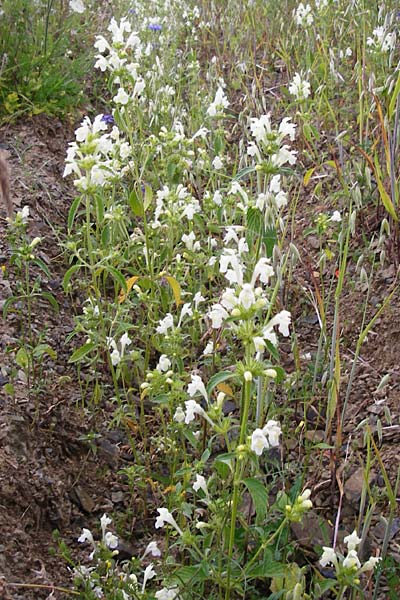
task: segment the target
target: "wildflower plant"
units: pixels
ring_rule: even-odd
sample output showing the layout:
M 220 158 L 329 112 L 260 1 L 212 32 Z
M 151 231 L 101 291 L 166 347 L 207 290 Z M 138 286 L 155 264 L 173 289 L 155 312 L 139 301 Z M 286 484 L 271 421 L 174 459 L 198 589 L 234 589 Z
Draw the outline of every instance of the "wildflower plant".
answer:
M 287 112 L 280 116 L 255 95 L 253 106 L 236 115 L 238 101 L 221 75 L 217 55 L 204 79 L 194 48 L 201 35 L 205 43 L 211 27 L 204 15 L 216 7 L 189 8 L 183 0 L 175 3 L 158 1 L 151 5 L 138 1 L 122 19 L 112 18 L 106 34 L 96 36 L 96 69 L 105 75 L 108 92 L 104 114 L 83 119 L 68 150 L 65 176 L 73 176 L 78 196 L 70 209 L 68 247 L 72 262 L 64 281 L 66 289 L 75 286 L 78 273 L 89 289 L 75 329 L 87 339 L 71 358 L 85 370 L 103 361 L 111 372 L 115 407 L 131 429 L 140 432 L 130 439 L 137 463 L 130 473 L 130 486 L 140 476 L 139 490 L 148 517 L 145 466 L 154 485 L 154 532 L 163 542 L 163 553 L 139 570 L 137 559 L 122 567 L 116 564 L 117 548 L 103 518 L 100 544 L 84 534 L 99 562 L 90 572 L 87 590 L 111 594 L 112 584 L 124 597 L 189 598 L 188 585 L 202 598 L 258 597 L 260 580 L 269 580 L 272 592 L 287 593 L 287 598 L 307 597 L 304 571 L 291 561 L 290 524 L 300 522 L 312 507 L 312 490 L 286 482 L 282 448 L 289 433 L 282 404 L 291 385 L 281 364 L 280 343 L 295 342 L 295 325 L 284 294 L 284 278 L 297 250 L 283 241 L 288 227 L 287 210 L 303 164 L 298 164 L 307 124 L 319 92 L 314 85 L 320 66 L 313 71 L 309 54 L 288 72 L 295 73 L 287 91 L 304 111 L 299 126 Z M 312 5 L 300 3 L 293 13 L 291 27 L 304 31 L 309 44 L 317 46 L 317 31 L 333 4 L 321 1 Z M 347 558 L 328 548 L 322 559 L 338 566 L 335 577 L 339 585 L 356 586 L 362 567 L 351 538 Z M 315 229 L 320 238 L 341 228 L 342 213 L 336 210 L 316 217 Z M 222 24 L 229 13 L 229 2 L 218 17 Z M 230 136 L 239 131 L 239 144 L 229 144 Z M 254 3 L 239 8 L 248 16 Z M 307 181 L 318 167 L 312 166 Z M 352 58 L 345 50 L 343 60 Z M 146 550 L 141 559 L 150 559 Z

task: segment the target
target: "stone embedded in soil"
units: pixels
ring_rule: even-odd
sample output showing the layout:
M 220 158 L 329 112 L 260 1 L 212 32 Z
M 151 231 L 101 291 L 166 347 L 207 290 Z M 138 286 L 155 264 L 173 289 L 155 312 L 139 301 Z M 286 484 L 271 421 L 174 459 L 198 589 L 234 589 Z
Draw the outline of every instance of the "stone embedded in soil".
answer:
M 94 510 L 95 504 L 94 500 L 91 497 L 85 490 L 84 488 L 79 485 L 75 485 L 70 491 L 69 495 L 72 501 L 81 508 L 87 513 L 91 513 Z
M 365 484 L 365 478 L 364 471 L 365 471 L 363 467 L 359 467 L 351 475 L 347 475 L 347 479 L 344 485 L 344 493 L 345 497 L 349 504 L 351 504 L 353 508 L 358 508 L 363 488 Z M 370 484 L 375 480 L 376 476 L 375 472 L 371 471 L 369 475 L 369 482 Z
M 329 545 L 332 538 L 332 526 L 319 514 L 313 510 L 309 510 L 303 517 L 302 521 L 299 523 L 291 523 L 291 530 L 299 545 L 308 549 L 315 549 L 316 546 L 325 546 Z

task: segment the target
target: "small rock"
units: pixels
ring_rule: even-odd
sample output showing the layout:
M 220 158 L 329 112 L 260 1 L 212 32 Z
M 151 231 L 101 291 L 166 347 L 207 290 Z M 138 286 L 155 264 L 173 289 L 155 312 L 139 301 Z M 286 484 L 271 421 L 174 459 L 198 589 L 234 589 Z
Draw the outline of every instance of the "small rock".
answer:
M 358 508 L 359 503 L 365 482 L 365 478 L 364 471 L 363 467 L 358 467 L 356 471 L 349 475 L 344 485 L 344 492 L 346 499 L 354 508 Z M 375 472 L 371 471 L 369 477 L 369 483 L 371 483 L 375 480 L 376 476 Z
M 123 502 L 124 498 L 124 493 L 121 491 L 111 492 L 111 499 L 114 504 L 120 503 Z
M 303 515 L 302 523 L 291 523 L 291 529 L 295 537 L 300 545 L 306 548 L 313 549 L 317 546 L 324 546 L 329 545 L 332 535 L 332 528 L 326 520 L 316 512 L 311 510 Z
M 85 511 L 85 512 L 90 513 L 94 510 L 95 503 L 89 494 L 79 485 L 75 485 L 70 491 L 69 495 L 71 500 L 77 505 Z
M 385 521 L 381 520 L 378 524 L 374 526 L 371 532 L 376 538 L 383 540 L 385 536 L 386 532 L 387 524 Z M 400 518 L 394 518 L 391 526 L 389 536 L 390 541 L 400 530 Z
M 305 437 L 308 441 L 316 443 L 320 443 L 324 441 L 325 435 L 324 431 L 322 430 L 310 430 L 305 433 Z

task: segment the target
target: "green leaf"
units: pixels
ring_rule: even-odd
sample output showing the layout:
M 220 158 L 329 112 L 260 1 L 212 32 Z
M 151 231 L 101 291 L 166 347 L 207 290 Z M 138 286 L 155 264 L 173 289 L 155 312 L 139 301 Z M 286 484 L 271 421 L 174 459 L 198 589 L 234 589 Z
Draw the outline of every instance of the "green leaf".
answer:
M 389 123 L 395 111 L 397 100 L 397 98 L 400 92 L 400 71 L 399 73 L 395 87 L 389 103 L 388 115 Z
M 264 484 L 260 481 L 254 478 L 246 478 L 243 482 L 247 488 L 252 498 L 258 519 L 262 520 L 265 519 L 266 514 L 268 505 L 268 493 Z
M 21 368 L 25 370 L 29 367 L 29 362 L 30 362 L 28 353 L 24 347 L 22 347 L 17 352 L 15 360 L 17 365 Z
M 110 273 L 117 282 L 122 289 L 126 292 L 127 290 L 127 284 L 124 277 L 121 272 L 114 268 L 115 267 L 107 266 L 106 271 Z
M 274 560 L 272 553 L 268 548 L 264 553 L 263 562 L 253 565 L 246 573 L 246 580 L 254 579 L 265 578 L 281 577 L 287 574 L 287 565 Z
M 130 194 L 128 200 L 130 207 L 132 211 L 135 216 L 143 217 L 144 215 L 144 209 L 142 200 L 139 196 L 139 195 L 134 188 Z
M 234 179 L 234 181 L 238 181 L 242 179 L 247 175 L 251 173 L 255 172 L 255 166 L 250 166 L 252 167 L 246 167 L 240 170 L 236 175 Z
M 210 395 L 213 389 L 219 384 L 225 381 L 234 377 L 235 373 L 231 371 L 221 371 L 221 372 L 214 374 L 209 380 L 206 389 L 208 395 Z
M 264 226 L 263 217 L 260 210 L 252 207 L 247 210 L 246 218 L 247 224 L 247 228 L 246 235 L 249 247 L 251 247 L 256 239 L 263 234 Z
M 57 357 L 57 352 L 48 344 L 39 344 L 34 348 L 33 352 L 33 356 L 36 358 L 40 358 L 44 355 L 46 354 L 55 361 Z
M 44 272 L 49 279 L 51 279 L 51 274 L 47 266 L 42 259 L 36 257 L 33 262 L 36 265 Z
M 12 296 L 8 298 L 7 298 L 3 306 L 3 318 L 6 319 L 9 309 L 12 304 L 13 303 L 17 302 L 20 298 L 20 296 Z
M 42 291 L 40 294 L 44 299 L 48 301 L 55 311 L 57 314 L 59 311 L 59 305 L 57 301 L 53 295 L 49 292 L 45 291 Z
M 215 137 L 214 144 L 214 153 L 219 156 L 224 148 L 224 140 L 222 136 L 217 134 Z
M 277 243 L 277 238 L 276 229 L 274 228 L 269 228 L 265 230 L 263 237 L 263 241 L 265 246 L 266 252 L 267 257 L 270 258 L 273 256 L 273 251 L 274 247 Z
M 74 265 L 68 269 L 64 276 L 63 283 L 63 287 L 64 291 L 66 291 L 68 287 L 71 277 L 81 268 L 81 264 L 78 264 Z
M 79 197 L 75 198 L 70 208 L 68 215 L 68 222 L 67 220 L 68 231 L 70 234 L 74 222 L 77 211 L 82 200 L 82 196 L 77 196 Z
M 237 456 L 233 453 L 228 453 L 219 455 L 215 458 L 214 465 L 220 475 L 226 478 L 229 474 L 229 470 L 233 475 L 234 469 L 234 461 Z
M 93 351 L 93 350 L 96 346 L 97 345 L 93 342 L 89 342 L 80 347 L 76 350 L 74 351 L 69 360 L 70 363 L 74 363 L 79 361 Z
M 202 564 L 197 565 L 189 566 L 184 566 L 175 571 L 173 575 L 168 578 L 168 586 L 172 587 L 178 585 L 186 585 L 195 583 L 196 581 L 200 581 L 204 580 L 207 575 L 207 571 Z
M 145 210 L 145 213 L 152 203 L 153 197 L 153 192 L 151 186 L 145 184 L 144 205 L 144 212 Z

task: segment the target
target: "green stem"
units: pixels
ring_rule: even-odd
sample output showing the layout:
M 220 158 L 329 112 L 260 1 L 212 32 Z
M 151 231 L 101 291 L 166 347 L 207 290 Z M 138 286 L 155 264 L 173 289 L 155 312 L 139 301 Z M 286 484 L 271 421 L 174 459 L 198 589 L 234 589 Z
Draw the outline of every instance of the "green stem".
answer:
M 244 463 L 238 456 L 236 460 L 235 471 L 233 481 L 233 493 L 231 513 L 230 533 L 229 535 L 228 558 L 227 581 L 225 595 L 225 600 L 229 600 L 230 596 L 231 580 L 231 569 L 234 544 L 236 527 L 236 521 L 239 499 L 239 491 L 243 473 Z M 245 381 L 243 391 L 243 396 L 239 445 L 240 446 L 244 443 L 247 430 L 247 425 L 250 405 L 252 381 Z

